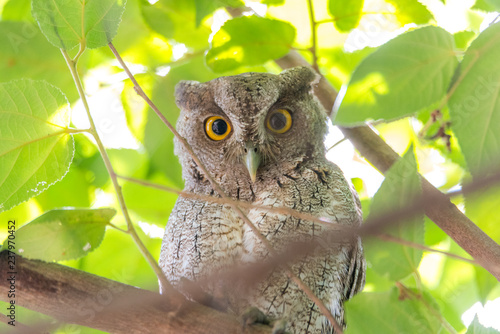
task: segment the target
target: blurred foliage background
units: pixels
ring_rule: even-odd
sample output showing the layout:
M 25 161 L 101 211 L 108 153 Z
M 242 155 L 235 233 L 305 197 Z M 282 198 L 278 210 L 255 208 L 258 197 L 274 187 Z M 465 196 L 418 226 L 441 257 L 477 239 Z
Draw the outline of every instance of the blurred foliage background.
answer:
M 276 0 L 248 1 L 242 17 L 232 19 L 228 8 L 244 5 L 240 0 L 205 1 L 201 0 L 128 0 L 113 44 L 130 67 L 141 85 L 170 122 L 175 123 L 178 113 L 173 96 L 174 87 L 179 80 L 207 81 L 222 75 L 232 75 L 250 71 L 279 73 L 280 69 L 273 61 L 294 49 L 313 63 L 312 34 L 308 0 Z M 480 323 L 500 329 L 500 287 L 497 280 L 479 266 L 444 255 L 374 240 L 367 242 L 368 271 L 365 291 L 347 305 L 348 333 L 408 332 L 413 333 L 479 333 Z M 499 17 L 500 4 L 492 0 L 375 0 L 357 1 L 313 0 L 314 16 L 317 23 L 315 52 L 319 70 L 337 90 L 345 92 L 345 87 L 360 64 L 388 41 L 405 32 L 424 25 L 438 26 L 453 35 L 453 47 L 459 60 L 474 39 Z M 149 181 L 182 190 L 181 167 L 173 153 L 173 136 L 135 91 L 107 46 L 85 51 L 78 63 L 94 120 L 117 174 Z M 473 177 L 450 125 L 450 111 L 437 100 L 407 115 L 398 114 L 388 122 L 374 120 L 372 126 L 402 156 L 412 143 L 412 151 L 404 155 L 435 186 L 444 192 L 460 189 L 462 183 Z M 72 106 L 71 124 L 74 128 L 88 129 L 88 121 L 71 76 L 59 50 L 49 43 L 32 16 L 30 0 L 0 0 L 0 83 L 21 78 L 45 80 L 62 90 Z M 16 220 L 18 228 L 49 210 L 66 207 L 88 208 L 119 207 L 109 177 L 94 141 L 86 134 L 75 134 L 74 158 L 66 176 L 39 195 L 0 214 L 0 237 L 7 237 L 7 220 Z M 129 236 L 109 227 L 101 244 L 96 250 L 77 260 L 61 261 L 66 265 L 117 281 L 157 291 L 157 279 Z M 164 227 L 177 195 L 121 180 L 125 201 L 141 238 L 156 259 L 159 254 Z M 362 158 L 332 125 L 324 144 L 329 147 L 328 158 L 338 164 L 359 191 L 366 217 L 384 177 Z M 461 196 L 453 198 L 454 203 L 495 241 L 500 241 L 500 187 L 493 187 L 465 199 Z M 466 253 L 432 222 L 423 216 L 414 231 L 407 235 L 409 240 L 468 258 Z M 401 251 L 412 256 L 402 273 L 394 273 L 384 258 Z M 18 313 L 18 321 L 30 323 L 46 317 L 24 309 Z M 56 333 L 93 333 L 98 331 L 65 324 Z M 124 220 L 119 211 L 112 221 L 115 226 L 125 227 Z M 379 109 L 398 109 L 401 105 L 390 101 L 388 105 L 378 105 Z M 493 120 L 500 118 L 498 102 L 492 110 Z M 432 73 L 421 71 L 421 81 L 425 82 Z M 479 316 L 467 331 L 477 311 Z M 498 47 L 492 57 L 500 58 Z M 398 65 L 396 61 L 380 65 Z M 69 51 L 74 56 L 78 48 Z

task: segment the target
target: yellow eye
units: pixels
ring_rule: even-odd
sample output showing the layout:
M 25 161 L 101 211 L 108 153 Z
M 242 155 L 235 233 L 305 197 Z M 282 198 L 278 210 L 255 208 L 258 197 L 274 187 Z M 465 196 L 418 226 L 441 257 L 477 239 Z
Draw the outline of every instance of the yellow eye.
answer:
M 291 128 L 292 122 L 292 118 L 290 112 L 284 109 L 278 109 L 271 112 L 270 113 L 267 118 L 267 128 L 273 132 L 278 134 L 282 134 L 286 132 Z
M 210 116 L 205 122 L 205 129 L 206 133 L 211 140 L 219 141 L 227 137 L 231 131 L 231 127 L 229 123 L 223 118 L 219 116 Z

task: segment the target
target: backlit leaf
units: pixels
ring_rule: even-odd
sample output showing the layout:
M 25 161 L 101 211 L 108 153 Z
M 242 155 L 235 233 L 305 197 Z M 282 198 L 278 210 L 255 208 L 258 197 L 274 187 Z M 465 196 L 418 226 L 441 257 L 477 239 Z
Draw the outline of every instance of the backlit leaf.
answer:
M 212 13 L 217 9 L 223 7 L 231 7 L 235 8 L 245 5 L 241 0 L 194 0 L 195 4 L 196 14 L 196 27 L 200 27 L 199 26 L 204 18 Z
M 466 334 L 499 334 L 500 332 L 490 327 L 489 328 L 485 327 L 480 323 L 478 318 L 476 314 L 473 321 L 468 328 Z
M 438 307 L 432 297 L 426 293 L 420 298 L 425 300 L 426 305 L 422 300 L 399 295 L 398 289 L 394 288 L 387 292 L 364 292 L 345 303 L 347 327 L 346 334 L 353 334 L 362 333 L 366 334 L 385 333 L 408 333 L 431 334 L 439 333 L 441 327 L 440 320 L 434 315 L 438 311 Z
M 30 12 L 31 10 L 31 0 L 8 0 L 5 5 L 1 14 L 2 20 L 17 21 L 29 20 L 33 20 Z M 0 5 L 1 7 L 1 2 Z
M 329 0 L 328 5 L 329 12 L 333 19 L 335 27 L 341 32 L 348 32 L 356 27 L 359 23 L 360 18 L 361 18 L 364 0 Z
M 433 16 L 425 6 L 417 0 L 384 0 L 396 8 L 396 17 L 402 26 L 403 25 L 411 23 L 422 24 L 428 23 L 433 17 Z
M 27 224 L 24 225 L 15 232 L 15 242 L 16 252 L 24 257 L 32 259 L 38 259 L 46 261 L 58 261 L 74 259 L 84 256 L 89 252 L 98 247 L 104 236 L 106 226 L 117 212 L 113 209 L 96 209 L 92 210 L 84 209 L 67 209 L 63 210 L 55 210 L 49 211 Z M 4 243 L 4 249 L 8 244 Z
M 462 31 L 458 32 L 453 35 L 456 47 L 459 49 L 463 49 L 463 50 L 467 49 L 472 41 L 476 36 L 475 32 L 471 31 Z
M 196 25 L 197 15 L 194 1 L 160 0 L 152 5 L 145 1 L 140 2 L 142 14 L 146 23 L 155 31 L 169 39 L 174 39 L 176 43 L 182 43 L 189 47 L 196 49 L 205 49 L 208 45 L 208 39 L 211 32 L 210 26 L 204 24 Z
M 474 177 L 483 176 L 487 170 L 494 168 L 500 164 L 500 132 L 498 128 L 500 121 L 500 99 L 498 98 L 500 89 L 500 45 L 500 23 L 496 23 L 485 30 L 472 42 L 465 55 L 461 65 L 461 73 L 456 83 L 456 87 L 450 97 L 449 102 L 452 129 L 456 135 L 470 171 Z
M 243 16 L 227 21 L 224 25 L 214 36 L 209 50 L 206 56 L 207 65 L 216 72 L 223 72 L 231 70 L 244 65 L 253 66 L 262 64 L 270 60 L 279 58 L 285 55 L 289 50 L 295 38 L 295 28 L 289 23 L 282 21 L 254 16 Z
M 384 181 L 373 198 L 367 225 L 371 218 L 375 218 L 382 214 L 405 208 L 413 203 L 421 193 L 420 179 L 417 173 L 417 166 L 412 145 L 405 155 L 388 170 Z M 375 239 L 366 239 L 365 244 L 367 261 L 376 272 L 393 280 L 399 280 L 416 271 L 422 257 L 422 250 L 410 247 L 397 243 Z M 424 233 L 423 214 L 418 214 L 414 218 L 404 220 L 396 226 L 389 229 L 386 233 L 397 238 L 420 244 L 424 244 Z
M 103 46 L 111 42 L 117 31 L 125 5 L 126 0 L 109 0 L 91 1 L 69 0 L 32 0 L 32 14 L 38 23 L 42 31 L 50 42 L 57 47 L 63 49 L 68 50 L 82 43 L 89 48 L 95 48 Z
M 0 21 L 0 81 L 7 81 L 22 78 L 28 78 L 36 80 L 44 80 L 57 87 L 61 88 L 71 102 L 77 99 L 78 95 L 71 75 L 68 75 L 68 69 L 61 55 L 60 51 L 52 46 L 34 23 L 26 22 Z M 80 70 L 85 69 L 84 62 L 80 62 Z
M 497 0 L 476 0 L 474 6 L 471 8 L 476 9 L 488 12 L 500 11 L 500 2 Z
M 73 157 L 74 148 L 73 141 L 68 129 L 69 121 L 69 106 L 67 100 L 60 90 L 43 81 L 20 80 L 6 83 L 0 83 L 0 129 L 0 211 L 6 210 L 37 195 L 62 178 L 67 172 Z
M 391 40 L 364 59 L 354 72 L 342 99 L 338 99 L 340 105 L 335 105 L 338 112 L 335 118 L 335 123 L 342 125 L 356 125 L 371 119 L 376 120 L 380 119 L 392 120 L 409 115 L 443 98 L 445 95 L 457 64 L 457 60 L 454 51 L 453 37 L 443 29 L 436 27 L 429 26 L 407 32 Z

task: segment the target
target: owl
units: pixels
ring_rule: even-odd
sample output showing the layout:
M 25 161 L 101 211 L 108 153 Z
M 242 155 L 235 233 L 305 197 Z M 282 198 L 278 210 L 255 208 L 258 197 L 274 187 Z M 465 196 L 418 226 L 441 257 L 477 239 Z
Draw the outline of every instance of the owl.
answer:
M 355 227 L 361 223 L 362 217 L 358 196 L 337 166 L 325 158 L 324 137 L 327 131 L 327 116 L 311 89 L 318 79 L 317 73 L 307 67 L 296 67 L 277 75 L 265 73 L 249 73 L 218 78 L 205 83 L 181 81 L 176 88 L 176 102 L 181 110 L 176 129 L 188 142 L 195 153 L 227 195 L 234 200 L 257 204 L 244 210 L 247 216 L 278 253 L 286 251 L 291 242 L 306 242 L 329 245 L 321 250 L 295 259 L 289 265 L 294 273 L 324 302 L 341 325 L 345 326 L 343 302 L 363 289 L 366 268 L 361 241 L 357 236 L 339 242 L 326 240 L 323 233 L 339 225 Z M 183 278 L 199 282 L 207 292 L 225 304 L 230 312 L 241 314 L 247 307 L 255 307 L 274 319 L 285 319 L 288 333 L 334 333 L 333 327 L 317 307 L 288 277 L 283 269 L 278 266 L 251 285 L 239 286 L 238 282 L 218 281 L 204 284 L 205 278 L 240 264 L 261 263 L 272 255 L 255 234 L 229 205 L 202 200 L 179 197 L 167 223 L 160 256 L 160 266 L 174 286 L 179 286 Z M 186 149 L 176 140 L 175 152 L 181 162 L 186 191 L 204 195 L 219 196 Z M 262 206 L 292 209 L 322 218 L 329 223 L 309 221 L 274 211 L 264 210 Z

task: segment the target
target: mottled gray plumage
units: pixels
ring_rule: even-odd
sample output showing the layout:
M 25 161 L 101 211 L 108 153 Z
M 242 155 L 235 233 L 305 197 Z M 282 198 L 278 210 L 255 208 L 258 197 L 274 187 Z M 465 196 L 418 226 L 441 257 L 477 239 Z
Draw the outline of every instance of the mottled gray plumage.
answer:
M 235 199 L 262 205 L 291 208 L 333 221 L 337 224 L 355 226 L 361 223 L 360 205 L 356 194 L 348 184 L 339 168 L 325 158 L 324 136 L 327 130 L 325 112 L 312 93 L 312 85 L 318 80 L 316 75 L 310 68 L 300 67 L 284 71 L 279 75 L 260 73 L 248 73 L 230 77 L 222 77 L 205 83 L 181 82 L 176 89 L 176 102 L 182 110 L 176 128 L 187 140 L 195 152 L 227 194 Z M 179 197 L 166 228 L 160 259 L 160 264 L 168 279 L 176 285 L 181 277 L 195 280 L 230 267 L 236 263 L 260 262 L 270 254 L 255 235 L 229 206 Z M 318 309 L 279 268 L 243 293 L 233 281 L 205 287 L 210 293 L 226 302 L 234 313 L 241 313 L 247 306 L 256 306 L 271 317 L 288 319 L 288 331 L 295 333 L 333 333 L 332 327 Z M 291 264 L 293 270 L 328 306 L 340 323 L 344 324 L 343 303 L 364 287 L 365 263 L 359 237 L 337 244 L 328 251 L 302 258 Z M 252 209 L 245 212 L 277 251 L 284 249 L 289 241 L 322 242 L 318 237 L 328 226 L 281 214 Z M 208 195 L 216 195 L 210 184 L 186 150 L 176 140 L 175 149 L 182 165 L 186 191 Z M 272 133 L 266 126 L 267 114 L 277 109 L 286 109 L 291 115 L 293 126 L 283 134 Z M 213 115 L 225 117 L 231 127 L 229 135 L 221 141 L 210 140 L 205 129 L 205 121 Z M 261 159 L 253 183 L 245 162 L 247 147 L 254 147 Z

